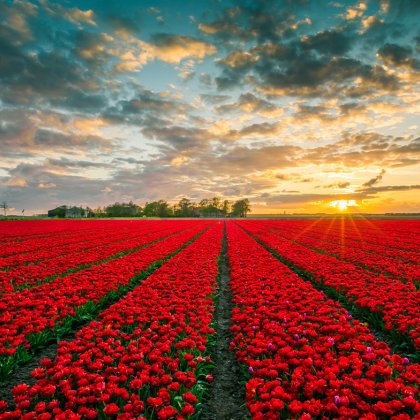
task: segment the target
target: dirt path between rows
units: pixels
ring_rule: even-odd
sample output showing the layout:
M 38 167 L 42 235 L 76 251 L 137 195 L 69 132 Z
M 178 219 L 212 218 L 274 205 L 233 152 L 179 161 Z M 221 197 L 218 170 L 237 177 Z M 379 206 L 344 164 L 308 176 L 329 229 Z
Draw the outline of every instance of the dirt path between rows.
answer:
M 232 296 L 229 286 L 229 282 L 230 278 L 228 268 L 226 225 L 225 228 L 222 250 L 219 262 L 219 287 L 214 316 L 216 335 L 216 342 L 214 350 L 214 356 L 216 364 L 216 368 L 214 374 L 214 380 L 209 391 L 209 396 L 203 405 L 200 419 L 207 420 L 241 420 L 251 417 L 245 406 L 245 386 L 240 383 L 244 381 L 241 371 L 234 352 L 229 350 L 229 345 L 233 338 L 230 328 L 232 324 L 231 319 L 232 310 L 234 306 L 232 302 Z

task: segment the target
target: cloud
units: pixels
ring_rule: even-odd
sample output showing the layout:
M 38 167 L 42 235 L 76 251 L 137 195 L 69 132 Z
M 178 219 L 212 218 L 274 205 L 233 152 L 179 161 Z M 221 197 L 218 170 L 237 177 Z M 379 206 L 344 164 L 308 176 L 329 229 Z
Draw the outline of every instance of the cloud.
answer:
M 180 64 L 183 60 L 190 59 L 196 61 L 201 61 L 208 56 L 214 55 L 217 51 L 215 46 L 203 40 L 188 36 L 162 33 L 154 34 L 151 38 L 151 42 L 146 42 L 134 36 L 124 32 L 120 32 L 114 37 L 112 47 L 107 50 L 110 55 L 117 58 L 119 61 L 114 67 L 117 72 L 137 72 L 149 62 L 157 60 L 172 64 Z
M 401 37 L 405 29 L 401 19 L 395 17 L 396 5 L 390 4 L 391 13 L 385 17 L 369 16 L 357 24 L 352 20 L 359 21 L 367 10 L 367 5 L 361 1 L 347 10 L 347 15 L 337 16 L 336 22 L 332 23 L 327 29 L 319 29 L 315 32 L 311 25 L 297 25 L 297 22 L 304 21 L 311 12 L 308 3 L 304 3 L 298 13 L 291 3 L 257 1 L 252 3 L 236 2 L 236 6 L 222 10 L 212 22 L 203 23 L 199 26 L 203 33 L 225 47 L 226 52 L 224 56 L 216 60 L 222 72 L 215 79 L 219 90 L 225 90 L 246 85 L 250 85 L 266 95 L 309 97 L 331 97 L 351 95 L 368 98 L 376 94 L 397 94 L 405 84 L 401 76 L 375 61 L 375 50 L 372 46 L 372 39 L 376 37 L 374 44 L 389 37 Z M 409 19 L 408 8 L 404 8 L 404 19 Z M 381 52 L 389 57 L 389 50 Z M 409 61 L 410 65 L 417 65 L 415 61 Z
M 58 187 L 52 182 L 41 182 L 38 184 L 38 188 L 43 189 L 48 189 L 54 188 Z
M 334 30 L 329 30 L 321 32 L 311 36 L 305 36 L 301 39 L 302 43 L 302 50 L 314 50 L 321 54 L 336 55 L 342 55 L 348 52 L 351 48 L 353 44 L 352 38 L 341 31 L 336 29 Z
M 49 166 L 45 164 L 20 164 L 10 171 L 10 176 L 25 179 L 27 184 L 24 195 L 16 193 L 11 186 L 1 188 L 2 196 L 12 206 L 16 208 L 35 209 L 46 210 L 63 204 L 74 205 L 85 205 L 90 202 L 93 205 L 101 201 L 102 194 L 99 188 L 105 188 L 106 180 L 92 179 L 83 176 L 79 173 L 64 174 L 51 172 Z
M 79 151 L 84 149 L 91 151 L 95 149 L 102 150 L 111 150 L 111 142 L 100 137 L 92 135 L 75 134 L 75 133 L 70 134 L 47 128 L 39 128 L 35 130 L 34 142 L 34 146 L 39 147 L 54 148 L 56 151 L 61 150 L 72 150 Z
M 215 46 L 205 41 L 187 36 L 167 34 L 162 33 L 153 35 L 152 42 L 154 49 L 154 53 L 157 58 L 163 61 L 171 63 L 178 63 L 186 58 L 192 58 L 200 60 L 204 59 L 207 55 L 214 55 L 217 51 Z
M 304 46 L 298 44 L 282 45 L 277 45 L 254 47 L 247 53 L 246 58 L 239 61 L 240 65 L 234 66 L 230 56 L 237 54 L 241 57 L 245 57 L 245 51 L 235 51 L 218 63 L 222 68 L 222 74 L 215 79 L 219 89 L 224 90 L 241 84 L 248 73 L 260 91 L 268 95 L 283 95 L 309 97 L 314 96 L 335 96 L 341 88 L 347 88 L 353 83 L 359 80 L 367 92 L 374 90 L 393 92 L 399 88 L 399 79 L 381 66 L 368 64 L 352 57 L 329 55 L 319 56 L 306 52 Z M 330 46 L 325 44 L 325 51 L 329 50 Z
M 20 45 L 33 39 L 33 30 L 31 26 L 31 22 L 38 13 L 38 8 L 35 4 L 25 1 L 14 1 L 14 3 L 8 4 L 4 2 L 0 4 L 0 13 L 3 17 L 3 21 L 0 27 L 0 38 L 8 38 L 13 45 Z
M 345 19 L 348 20 L 352 20 L 363 16 L 363 14 L 366 8 L 366 5 L 362 3 L 360 4 L 364 6 L 363 7 L 359 7 L 353 8 L 355 7 L 350 7 L 346 10 Z
M 82 10 L 78 8 L 65 8 L 58 4 L 53 3 L 46 0 L 40 0 L 40 3 L 48 14 L 56 18 L 63 18 L 72 23 L 80 27 L 84 24 L 92 26 L 96 26 L 96 23 L 94 19 L 95 15 L 94 11 L 90 9 L 86 10 Z
M 369 180 L 363 184 L 363 187 L 371 187 L 376 184 L 378 183 L 382 180 L 383 176 L 386 172 L 383 168 L 380 173 L 375 177 Z
M 133 96 L 126 100 L 121 100 L 116 103 L 113 109 L 119 109 L 121 113 L 121 116 L 135 114 L 137 115 L 142 114 L 151 114 L 155 113 L 162 117 L 163 115 L 168 116 L 174 113 L 183 113 L 190 109 L 188 105 L 180 101 L 171 99 L 165 96 L 143 88 L 138 86 L 133 88 Z
M 33 51 L 29 52 L 14 45 L 10 39 L 3 37 L 0 40 L 0 48 L 7 60 L 0 60 L 0 86 L 2 90 L 1 98 L 4 104 L 12 106 L 37 104 L 37 106 L 47 106 L 53 102 L 57 104 L 61 101 L 65 102 L 68 97 L 79 94 L 82 89 L 88 95 L 91 86 L 95 87 L 95 77 L 90 76 L 86 69 L 79 60 L 75 59 L 72 55 L 58 49 Z
M 413 52 L 411 48 L 395 44 L 386 43 L 385 45 L 378 50 L 377 56 L 384 62 L 389 65 L 400 67 L 408 67 L 415 70 L 420 70 L 420 61 L 413 57 Z
M 3 186 L 16 187 L 21 187 L 23 188 L 28 186 L 27 181 L 23 178 L 22 178 L 16 177 L 18 178 L 13 178 L 8 180 L 2 184 Z
M 217 173 L 231 174 L 247 174 L 270 169 L 275 169 L 286 168 L 295 166 L 302 152 L 301 147 L 291 146 L 268 146 L 255 149 L 241 146 L 239 146 L 225 152 L 218 156 L 209 157 L 208 161 L 203 163 L 203 167 L 208 167 Z
M 147 137 L 159 140 L 177 150 L 188 151 L 191 153 L 195 150 L 199 150 L 203 148 L 207 148 L 207 144 L 211 137 L 207 130 L 194 127 L 171 126 L 167 127 L 163 126 L 149 126 L 142 129 L 142 133 Z
M 377 26 L 381 26 L 379 25 L 383 24 L 383 20 L 379 18 L 376 16 L 368 16 L 361 21 L 361 22 L 363 29 L 363 31 L 365 31 L 376 25 Z
M 234 51 L 224 58 L 219 60 L 219 63 L 231 69 L 240 70 L 244 70 L 252 67 L 253 64 L 257 63 L 259 59 L 259 55 L 247 51 L 237 50 Z
M 258 97 L 251 93 L 244 93 L 246 94 L 241 94 L 238 101 L 233 103 L 224 104 L 217 107 L 216 110 L 219 114 L 223 114 L 241 111 L 245 113 L 252 114 L 257 114 L 261 115 L 265 117 L 277 117 L 283 114 L 284 109 L 264 99 Z
M 413 165 L 419 162 L 418 153 L 420 150 L 420 138 L 413 139 L 412 137 L 402 138 L 391 136 L 387 136 L 377 133 L 356 133 L 358 134 L 345 135 L 339 141 L 324 146 L 308 149 L 302 160 L 307 163 L 320 164 L 326 163 L 343 165 L 350 168 L 354 168 L 371 165 L 398 166 L 406 166 Z
M 205 87 L 207 88 L 211 88 L 212 86 L 212 80 L 211 76 L 207 73 L 201 73 L 199 77 L 200 84 Z
M 2 147 L 2 156 L 5 157 L 27 158 L 62 153 L 80 155 L 82 153 L 86 153 L 110 152 L 114 147 L 114 141 L 95 134 L 89 134 L 88 130 L 78 131 L 76 121 L 67 115 L 56 113 L 50 113 L 35 111 L 25 111 L 21 110 L 5 109 L 0 112 L 0 136 Z M 85 126 L 82 124 L 81 129 Z
M 316 202 L 327 202 L 337 200 L 342 198 L 351 197 L 356 197 L 356 199 L 361 196 L 353 194 L 352 195 L 346 194 L 345 197 L 340 195 L 334 194 L 322 194 L 308 193 L 294 194 L 283 193 L 279 194 L 272 194 L 267 197 L 257 197 L 255 201 L 262 201 L 269 205 L 274 206 L 294 204 L 306 204 Z
M 371 187 L 364 189 L 359 190 L 366 194 L 375 194 L 383 192 L 405 191 L 417 190 L 420 189 L 420 185 L 393 185 L 393 186 Z
M 349 182 L 341 182 L 337 183 L 324 186 L 322 187 L 325 188 L 336 188 L 343 189 L 347 188 L 352 184 Z
M 224 95 L 206 94 L 201 94 L 200 97 L 205 103 L 213 105 L 218 104 L 225 101 L 230 98 L 228 95 Z
M 204 33 L 208 35 L 216 35 L 223 38 L 236 37 L 244 39 L 249 39 L 250 34 L 247 35 L 246 31 L 238 24 L 238 16 L 242 13 L 242 9 L 240 6 L 238 6 L 224 10 L 222 15 L 213 22 L 205 23 L 203 22 L 199 24 L 199 29 Z
M 299 27 L 304 23 L 309 23 L 312 21 L 306 16 L 299 20 L 296 16 L 309 3 L 305 0 L 280 2 L 259 0 L 251 2 L 235 1 L 235 5 L 216 12 L 216 16 L 214 20 L 199 23 L 199 28 L 204 34 L 215 37 L 229 44 L 237 39 L 243 42 L 248 42 L 252 40 L 256 40 L 260 43 L 267 41 L 276 41 L 282 38 L 287 38 L 294 34 Z
M 325 182 L 326 194 L 311 194 L 312 183 L 317 184 L 325 172 L 387 170 L 390 186 L 378 186 L 383 173 L 362 185 L 348 199 L 379 197 L 389 191 L 411 191 L 398 174 L 414 172 L 419 161 L 420 142 L 413 123 L 417 101 L 415 88 L 418 66 L 414 12 L 417 2 L 392 0 L 376 4 L 359 1 L 338 7 L 322 21 L 310 1 L 233 1 L 208 10 L 205 2 L 181 16 L 173 5 L 157 10 L 147 6 L 109 2 L 99 8 L 92 4 L 79 8 L 56 2 L 19 0 L 0 4 L 0 48 L 5 59 L 0 61 L 0 139 L 2 147 L 1 192 L 9 201 L 29 200 L 27 206 L 89 203 L 95 205 L 114 200 L 171 199 L 189 192 L 192 198 L 219 195 L 266 200 L 269 205 L 295 206 L 325 200 L 335 200 L 353 187 L 358 176 Z M 156 16 L 165 16 L 167 32 L 153 33 L 158 27 Z

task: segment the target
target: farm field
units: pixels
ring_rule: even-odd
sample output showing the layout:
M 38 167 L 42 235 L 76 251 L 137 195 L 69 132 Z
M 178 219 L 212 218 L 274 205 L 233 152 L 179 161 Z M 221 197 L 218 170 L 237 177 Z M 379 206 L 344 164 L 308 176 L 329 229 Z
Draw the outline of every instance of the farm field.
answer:
M 258 419 L 420 419 L 420 220 L 368 220 L 339 217 L 330 219 L 300 220 L 204 219 L 180 220 L 59 220 L 9 221 L 0 223 L 0 419 Z

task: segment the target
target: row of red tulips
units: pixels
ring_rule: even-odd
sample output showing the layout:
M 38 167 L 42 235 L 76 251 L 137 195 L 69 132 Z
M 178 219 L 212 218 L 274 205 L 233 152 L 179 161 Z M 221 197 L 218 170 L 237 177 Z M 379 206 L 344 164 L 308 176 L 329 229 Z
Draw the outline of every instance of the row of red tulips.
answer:
M 116 237 L 112 238 L 100 238 L 95 241 L 91 241 L 88 245 L 84 243 L 74 244 L 70 244 L 66 246 L 67 252 L 65 255 L 58 255 L 53 258 L 49 258 L 32 265 L 21 266 L 4 272 L 0 272 L 0 296 L 6 294 L 25 288 L 29 288 L 44 282 L 50 281 L 52 277 L 61 275 L 69 270 L 74 271 L 78 269 L 82 269 L 89 265 L 96 264 L 114 256 L 139 248 L 149 243 L 184 229 L 194 226 L 195 223 L 190 221 L 182 221 L 175 225 L 165 222 L 159 227 L 156 225 L 150 225 L 147 229 L 143 229 L 133 232 L 126 233 L 122 232 Z
M 410 283 L 405 284 L 399 281 L 393 281 L 386 277 L 372 273 L 331 256 L 319 254 L 299 244 L 259 229 L 254 226 L 252 222 L 239 222 L 239 224 L 261 241 L 298 269 L 303 270 L 317 283 L 323 287 L 333 290 L 339 295 L 343 296 L 354 306 L 369 313 L 379 315 L 378 326 L 383 325 L 386 330 L 395 333 L 394 337 L 403 334 L 407 334 L 416 349 L 420 349 L 420 291 L 416 291 L 414 284 Z M 376 318 L 372 315 L 372 319 Z
M 79 232 L 81 231 L 70 232 L 64 236 L 62 233 L 50 233 L 48 237 L 43 237 L 30 240 L 32 247 L 37 248 L 28 252 L 15 253 L 9 256 L 0 258 L 0 268 L 3 269 L 20 265 L 29 264 L 35 264 L 40 261 L 67 254 L 70 252 L 75 252 L 77 248 L 81 250 L 104 244 L 118 241 L 126 238 L 133 237 L 144 232 L 149 232 L 162 228 L 155 224 L 134 224 L 129 230 L 127 226 L 123 227 L 113 226 L 113 228 L 95 229 Z M 12 244 L 6 244 L 2 243 L 0 247 L 4 250 L 10 249 Z M 21 241 L 19 245 L 27 245 L 27 241 Z M 14 250 L 17 250 L 15 246 Z
M 212 297 L 217 287 L 218 258 L 221 248 L 223 225 L 219 223 L 209 229 L 198 239 L 160 268 L 118 303 L 110 307 L 100 315 L 100 320 L 92 322 L 81 330 L 74 341 L 60 343 L 56 360 L 43 360 L 41 366 L 33 371 L 32 376 L 38 380 L 36 384 L 30 387 L 23 383 L 12 389 L 16 408 L 8 411 L 6 402 L 0 402 L 0 419 L 63 419 L 98 418 L 138 419 L 147 418 L 169 419 L 175 417 L 179 420 L 189 418 L 193 415 L 206 387 L 206 382 L 211 381 L 210 371 L 213 366 L 207 352 L 208 336 L 215 333 L 211 326 L 214 303 Z
M 297 242 L 318 252 L 326 253 L 338 258 L 379 273 L 404 281 L 420 281 L 420 267 L 418 263 L 419 256 L 418 252 L 410 251 L 406 251 L 399 249 L 390 249 L 389 246 L 379 246 L 376 242 L 376 238 L 365 234 L 356 225 L 357 221 L 352 221 L 356 226 L 345 224 L 343 228 L 337 231 L 324 226 L 317 226 L 302 230 L 297 224 L 274 221 L 266 221 L 259 223 L 260 229 L 268 230 L 281 236 Z M 350 239 L 355 230 L 359 238 L 356 240 Z M 417 223 L 412 220 L 412 224 Z
M 64 220 L 14 220 L 11 222 L 4 222 L 0 224 L 0 243 L 8 243 L 19 242 L 23 240 L 27 240 L 33 238 L 38 238 L 47 237 L 53 234 L 60 234 L 65 235 L 72 231 L 88 231 L 92 229 L 92 225 L 85 220 Z M 98 224 L 96 228 L 104 227 L 105 225 L 100 226 Z M 109 222 L 107 221 L 101 220 L 100 222 Z
M 126 288 L 132 280 L 154 263 L 168 257 L 206 228 L 212 222 L 196 222 L 195 226 L 181 233 L 169 237 L 145 248 L 108 262 L 56 280 L 50 283 L 10 295 L 4 296 L 0 301 L 0 356 L 0 373 L 2 367 L 7 368 L 10 364 L 10 357 L 22 357 L 22 352 L 33 346 L 43 345 L 53 338 L 62 336 L 71 327 L 73 318 L 87 318 L 91 313 L 96 313 L 98 303 L 112 299 L 118 298 L 120 288 Z
M 8 256 L 36 251 L 40 249 L 40 242 L 47 247 L 53 247 L 61 244 L 72 243 L 74 237 L 79 237 L 84 234 L 88 235 L 92 233 L 111 232 L 115 231 L 116 225 L 109 221 L 84 221 L 67 220 L 63 221 L 17 221 L 10 223 L 0 223 L 0 234 L 1 240 L 0 257 L 3 258 Z M 23 233 L 16 236 L 7 236 L 5 232 L 9 231 L 12 228 L 19 232 L 23 229 Z M 31 234 L 31 228 L 38 227 L 38 222 L 42 230 L 36 234 Z M 127 222 L 123 221 L 128 226 Z
M 401 255 L 409 261 L 413 257 L 418 253 L 418 248 L 420 245 L 420 224 L 415 220 L 384 221 L 376 220 L 369 221 L 357 219 L 352 219 L 334 218 L 332 219 L 300 220 L 276 220 L 274 225 L 282 229 L 280 230 L 294 231 L 297 236 L 308 234 L 317 234 L 322 242 L 324 240 L 328 241 L 332 239 L 336 242 L 343 243 L 348 243 L 352 246 L 358 245 L 367 251 L 376 253 L 381 252 L 392 257 L 394 251 L 401 252 Z
M 420 418 L 419 388 L 420 380 L 420 366 L 396 355 L 391 355 L 386 344 L 376 341 L 368 329 L 352 318 L 338 303 L 326 298 L 324 294 L 314 289 L 309 282 L 304 281 L 267 251 L 234 223 L 230 223 L 227 230 L 229 263 L 231 267 L 231 286 L 235 307 L 232 318 L 234 339 L 230 346 L 246 369 L 248 377 L 246 392 L 247 406 L 254 420 L 287 418 L 292 419 L 330 418 L 351 419 L 402 419 Z M 245 225 L 250 229 L 251 222 Z

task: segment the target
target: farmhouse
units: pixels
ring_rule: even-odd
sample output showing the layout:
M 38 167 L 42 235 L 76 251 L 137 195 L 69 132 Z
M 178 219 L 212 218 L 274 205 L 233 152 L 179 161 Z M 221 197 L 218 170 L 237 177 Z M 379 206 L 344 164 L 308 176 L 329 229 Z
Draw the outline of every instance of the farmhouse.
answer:
M 87 217 L 89 212 L 81 207 L 71 206 L 71 207 L 64 205 L 63 205 L 48 211 L 48 217 L 72 218 L 80 218 Z

